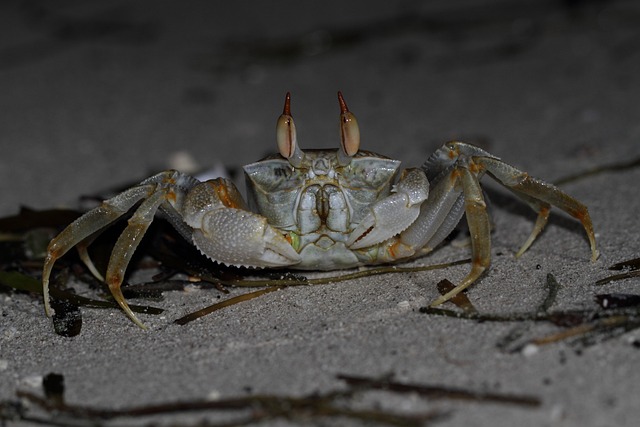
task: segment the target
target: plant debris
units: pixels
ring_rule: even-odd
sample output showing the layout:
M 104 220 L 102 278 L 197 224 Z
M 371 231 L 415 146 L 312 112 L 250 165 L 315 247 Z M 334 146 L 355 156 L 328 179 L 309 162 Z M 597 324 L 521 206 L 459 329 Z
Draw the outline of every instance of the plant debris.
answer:
M 519 352 L 531 345 L 540 346 L 566 340 L 573 339 L 571 343 L 577 351 L 583 348 L 618 336 L 629 331 L 640 328 L 640 295 L 630 294 L 599 294 L 594 297 L 599 306 L 576 310 L 552 310 L 560 285 L 552 274 L 547 274 L 547 294 L 543 302 L 536 308 L 529 312 L 499 313 L 480 313 L 474 308 L 468 308 L 469 302 L 451 301 L 463 311 L 429 307 L 422 307 L 419 311 L 426 314 L 452 317 L 483 322 L 528 322 L 517 326 L 497 343 L 498 348 L 509 353 Z M 531 331 L 532 325 L 537 322 L 547 322 L 559 327 L 568 328 L 558 332 L 539 337 L 522 338 Z M 453 286 L 449 283 L 438 287 L 443 295 Z
M 406 383 L 393 380 L 391 376 L 380 379 L 338 373 L 337 378 L 347 385 L 324 393 L 315 392 L 307 395 L 297 396 L 260 394 L 228 398 L 172 402 L 116 409 L 110 409 L 67 403 L 64 396 L 64 376 L 51 372 L 43 378 L 44 398 L 31 392 L 17 391 L 18 400 L 0 401 L 0 421 L 7 420 L 29 422 L 36 424 L 54 426 L 63 425 L 100 427 L 111 421 L 127 418 L 146 419 L 155 416 L 201 412 L 212 419 L 203 424 L 202 420 L 193 424 L 181 423 L 184 427 L 205 425 L 213 427 L 257 424 L 267 420 L 281 419 L 290 421 L 347 418 L 370 424 L 397 426 L 423 426 L 446 418 L 450 414 L 439 409 L 407 414 L 383 409 L 374 403 L 372 408 L 354 409 L 349 405 L 358 396 L 378 390 L 394 395 L 414 394 L 427 402 L 433 400 L 469 401 L 484 404 L 514 405 L 524 409 L 539 407 L 542 403 L 540 397 L 502 393 L 495 393 L 425 384 Z M 34 408 L 28 404 L 33 404 L 45 412 L 47 416 L 33 415 Z M 215 416 L 227 415 L 226 421 L 214 422 Z M 228 416 L 234 417 L 232 422 L 228 421 Z M 143 426 L 157 425 L 150 422 Z
M 615 274 L 599 280 L 595 283 L 598 285 L 603 285 L 613 281 L 617 281 L 631 278 L 640 277 L 640 258 L 635 258 L 616 263 L 610 267 L 609 266 L 609 270 L 616 271 L 627 270 L 626 272 L 622 273 Z

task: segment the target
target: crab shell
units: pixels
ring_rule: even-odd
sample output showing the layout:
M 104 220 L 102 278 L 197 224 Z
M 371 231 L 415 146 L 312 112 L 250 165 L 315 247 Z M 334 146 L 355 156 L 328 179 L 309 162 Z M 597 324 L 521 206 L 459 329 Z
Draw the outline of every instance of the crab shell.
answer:
M 388 196 L 401 162 L 370 152 L 359 150 L 346 167 L 339 164 L 335 150 L 305 150 L 305 159 L 299 167 L 294 167 L 278 154 L 244 167 L 247 186 L 247 197 L 250 210 L 259 213 L 267 218 L 268 223 L 282 231 L 301 258 L 300 262 L 290 268 L 327 270 L 348 268 L 363 264 L 366 258 L 375 259 L 375 254 L 369 253 L 377 249 L 351 249 L 346 245 L 351 233 L 370 212 L 370 207 L 377 201 Z

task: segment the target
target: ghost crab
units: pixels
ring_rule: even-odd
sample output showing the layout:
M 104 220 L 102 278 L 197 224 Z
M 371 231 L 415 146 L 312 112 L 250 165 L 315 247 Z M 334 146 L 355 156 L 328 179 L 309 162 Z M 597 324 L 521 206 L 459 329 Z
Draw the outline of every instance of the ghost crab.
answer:
M 520 197 L 538 213 L 533 231 L 515 256 L 521 256 L 545 227 L 552 204 L 581 222 L 589 239 L 593 261 L 598 257 L 592 223 L 586 206 L 554 186 L 531 177 L 478 147 L 461 142 L 448 142 L 431 155 L 420 168 L 407 169 L 398 174 L 399 161 L 359 149 L 360 135 L 355 117 L 348 109 L 339 91 L 341 145 L 337 150 L 300 150 L 290 109 L 290 94 L 286 94 L 284 110 L 277 123 L 277 141 L 279 153 L 244 167 L 248 196 L 246 204 L 232 181 L 222 178 L 201 182 L 190 176 L 174 170 L 164 171 L 107 200 L 72 223 L 50 242 L 43 270 L 43 288 L 45 311 L 50 316 L 48 284 L 54 262 L 76 245 L 82 259 L 95 276 L 106 282 L 115 300 L 136 325 L 146 328 L 129 307 L 120 289 L 127 265 L 158 209 L 183 236 L 212 260 L 229 265 L 261 268 L 280 267 L 309 270 L 333 270 L 412 259 L 429 253 L 448 236 L 466 212 L 471 237 L 472 261 L 470 273 L 451 291 L 431 304 L 442 304 L 474 283 L 490 265 L 490 224 L 479 180 L 486 173 Z M 99 232 L 138 204 L 113 249 L 104 280 L 89 258 L 86 248 Z

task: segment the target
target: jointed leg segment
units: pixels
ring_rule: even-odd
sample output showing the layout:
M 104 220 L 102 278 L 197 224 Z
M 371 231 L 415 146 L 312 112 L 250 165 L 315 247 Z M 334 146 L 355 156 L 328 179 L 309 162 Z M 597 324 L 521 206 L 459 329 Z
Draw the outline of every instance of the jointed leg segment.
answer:
M 592 261 L 596 260 L 599 256 L 596 246 L 595 236 L 591 219 L 587 207 L 555 186 L 531 177 L 526 173 L 498 160 L 489 158 L 481 158 L 480 163 L 487 172 L 525 201 L 539 214 L 532 234 L 518 254 L 521 255 L 533 241 L 546 224 L 551 205 L 556 206 L 582 223 L 589 240 L 592 254 Z
M 190 185 L 192 181 L 187 180 L 177 172 L 167 171 L 146 180 L 141 184 L 105 201 L 98 207 L 77 219 L 50 242 L 43 270 L 43 288 L 45 311 L 48 316 L 52 315 L 49 298 L 49 279 L 55 262 L 77 244 L 81 258 L 95 276 L 100 277 L 87 252 L 86 248 L 95 238 L 100 231 L 129 211 L 133 206 L 142 201 L 130 219 L 127 226 L 118 239 L 110 257 L 105 280 L 114 298 L 133 322 L 142 328 L 146 328 L 129 307 L 122 294 L 121 287 L 125 272 L 132 256 L 152 221 L 159 207 L 165 202 L 173 201 L 175 197 L 176 185 Z
M 581 222 L 589 240 L 594 262 L 598 256 L 592 223 L 586 206 L 553 185 L 535 179 L 478 148 L 464 143 L 450 142 L 437 151 L 425 164 L 427 175 L 436 181 L 431 194 L 424 212 L 429 215 L 421 215 L 416 222 L 416 226 L 410 228 L 400 235 L 400 240 L 409 243 L 417 243 L 425 232 L 434 233 L 430 228 L 436 228 L 435 233 L 442 236 L 440 240 L 431 239 L 424 250 L 430 250 L 443 240 L 450 230 L 448 226 L 443 228 L 447 215 L 457 220 L 461 214 L 453 208 L 450 213 L 434 210 L 442 201 L 460 197 L 464 198 L 464 207 L 471 237 L 472 249 L 472 269 L 463 280 L 452 290 L 432 303 L 433 307 L 450 299 L 468 287 L 478 279 L 490 264 L 490 224 L 479 181 L 486 172 L 513 192 L 535 210 L 538 215 L 532 232 L 515 256 L 521 256 L 530 246 L 543 229 L 547 222 L 551 205 L 556 206 Z M 438 193 L 438 198 L 432 201 L 431 196 Z
M 150 194 L 153 190 L 153 186 L 141 186 L 132 188 L 112 198 L 105 201 L 98 207 L 77 219 L 50 242 L 43 269 L 43 288 L 45 311 L 47 315 L 51 316 L 51 312 L 48 287 L 50 274 L 56 261 L 72 248 L 78 244 L 104 228 L 126 213 L 131 207 Z
M 450 299 L 468 287 L 476 281 L 490 265 L 491 257 L 490 222 L 481 188 L 479 183 L 478 176 L 475 174 L 465 165 L 456 170 L 453 174 L 460 175 L 460 182 L 463 188 L 465 211 L 471 237 L 472 255 L 472 265 L 471 270 L 463 280 L 453 289 L 433 302 L 432 306 L 438 305 Z

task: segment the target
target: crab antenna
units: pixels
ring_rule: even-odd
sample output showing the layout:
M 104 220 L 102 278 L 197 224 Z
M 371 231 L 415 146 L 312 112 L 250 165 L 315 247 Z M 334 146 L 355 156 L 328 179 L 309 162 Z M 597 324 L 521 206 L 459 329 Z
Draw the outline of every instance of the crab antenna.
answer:
M 278 118 L 276 130 L 277 143 L 280 154 L 287 159 L 292 166 L 296 167 L 300 166 L 304 157 L 304 152 L 298 147 L 297 140 L 296 129 L 290 109 L 290 94 L 288 91 L 286 94 L 284 107 L 282 115 Z
M 338 151 L 338 163 L 343 166 L 348 165 L 351 161 L 351 159 L 358 151 L 360 143 L 360 134 L 358 125 L 355 117 L 348 109 L 341 92 L 338 90 L 338 99 L 341 111 L 340 118 L 341 147 Z

